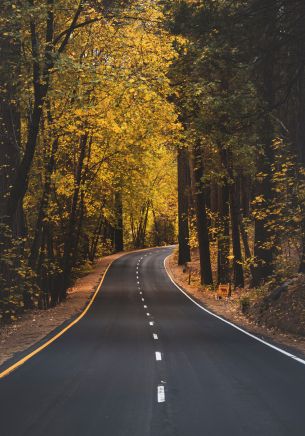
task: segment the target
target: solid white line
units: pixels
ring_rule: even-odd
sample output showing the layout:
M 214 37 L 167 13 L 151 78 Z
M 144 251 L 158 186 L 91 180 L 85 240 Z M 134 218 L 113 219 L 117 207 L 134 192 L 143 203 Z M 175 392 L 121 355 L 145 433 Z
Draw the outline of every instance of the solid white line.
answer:
M 149 324 L 151 326 L 155 325 L 154 324 L 154 321 L 150 321 Z
M 158 403 L 166 402 L 165 401 L 165 393 L 164 386 L 158 386 L 157 393 Z
M 198 307 L 210 315 L 218 319 L 234 328 L 250 337 L 263 344 L 300 363 L 305 365 L 305 360 L 298 357 L 260 338 L 248 332 L 235 324 L 231 322 L 226 320 L 220 316 L 203 307 L 192 298 L 178 285 L 175 282 L 170 275 L 166 265 L 166 261 L 170 256 L 169 254 L 164 260 L 164 267 L 169 278 L 174 285 L 178 289 L 190 300 Z
M 154 340 L 158 340 L 158 335 L 154 333 L 153 334 L 153 338 Z

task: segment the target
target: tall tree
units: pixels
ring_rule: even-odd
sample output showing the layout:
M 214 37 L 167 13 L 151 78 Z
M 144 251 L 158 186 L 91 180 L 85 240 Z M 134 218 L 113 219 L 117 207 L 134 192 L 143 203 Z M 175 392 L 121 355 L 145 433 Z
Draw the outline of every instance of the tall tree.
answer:
M 178 172 L 178 238 L 179 244 L 178 265 L 184 265 L 191 260 L 189 240 L 189 197 L 190 185 L 189 162 L 188 150 L 185 148 L 179 147 L 177 152 Z

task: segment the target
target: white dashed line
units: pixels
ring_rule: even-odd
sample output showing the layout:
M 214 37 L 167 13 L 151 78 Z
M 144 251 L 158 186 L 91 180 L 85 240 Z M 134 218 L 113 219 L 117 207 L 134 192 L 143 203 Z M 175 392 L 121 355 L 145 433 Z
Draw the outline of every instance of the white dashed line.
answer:
M 145 301 L 143 297 L 141 299 L 143 303 Z
M 161 352 L 157 351 L 158 352 L 155 352 L 156 361 L 161 361 L 162 359 Z
M 139 294 L 142 295 L 142 291 L 140 291 Z
M 155 325 L 154 324 L 154 321 L 150 321 L 149 324 L 151 326 Z
M 146 315 L 149 316 L 150 316 L 150 313 L 147 312 Z
M 153 334 L 153 338 L 154 340 L 158 340 L 158 335 L 154 333 Z
M 147 309 L 147 305 L 142 306 L 146 309 Z
M 157 393 L 158 403 L 166 402 L 165 401 L 165 393 L 164 386 L 158 386 Z

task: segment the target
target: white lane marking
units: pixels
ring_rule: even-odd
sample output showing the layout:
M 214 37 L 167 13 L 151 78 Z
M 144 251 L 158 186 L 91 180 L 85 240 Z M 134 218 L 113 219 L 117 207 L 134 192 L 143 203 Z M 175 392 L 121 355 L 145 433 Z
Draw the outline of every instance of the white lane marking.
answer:
M 138 286 L 140 283 L 138 280 L 137 282 Z
M 150 313 L 147 312 L 146 315 L 149 316 L 150 316 Z
M 218 319 L 234 328 L 248 336 L 265 345 L 298 362 L 305 365 L 305 360 L 298 357 L 260 338 L 250 333 L 233 323 L 210 311 L 202 306 L 198 303 L 192 298 L 178 285 L 175 282 L 170 275 L 166 265 L 166 261 L 170 256 L 169 254 L 164 260 L 164 267 L 169 278 L 176 288 L 178 289 L 190 300 L 198 307 L 210 315 Z
M 139 294 L 142 295 L 142 291 L 140 291 Z
M 158 335 L 154 333 L 153 334 L 153 338 L 154 340 L 158 340 Z
M 146 309 L 147 309 L 147 305 L 142 306 Z
M 164 386 L 158 386 L 157 390 L 157 394 L 158 402 L 159 403 L 165 402 L 165 391 Z
M 141 299 L 143 303 L 145 301 L 143 297 Z
M 150 321 L 149 324 L 151 326 L 155 325 L 154 324 L 154 321 Z
M 155 351 L 155 355 L 156 361 L 161 361 L 162 359 L 161 352 L 157 351 L 156 353 Z

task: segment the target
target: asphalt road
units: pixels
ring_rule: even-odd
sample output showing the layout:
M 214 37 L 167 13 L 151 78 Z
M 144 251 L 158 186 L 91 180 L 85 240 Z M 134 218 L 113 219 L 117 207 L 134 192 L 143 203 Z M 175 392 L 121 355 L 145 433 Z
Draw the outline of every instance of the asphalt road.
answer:
M 164 269 L 163 260 L 171 250 L 167 248 L 126 255 L 114 263 L 107 274 L 100 293 L 86 316 L 59 339 L 0 382 L 0 436 L 262 436 L 305 436 L 305 366 L 260 343 L 204 312 L 184 296 L 170 281 Z

